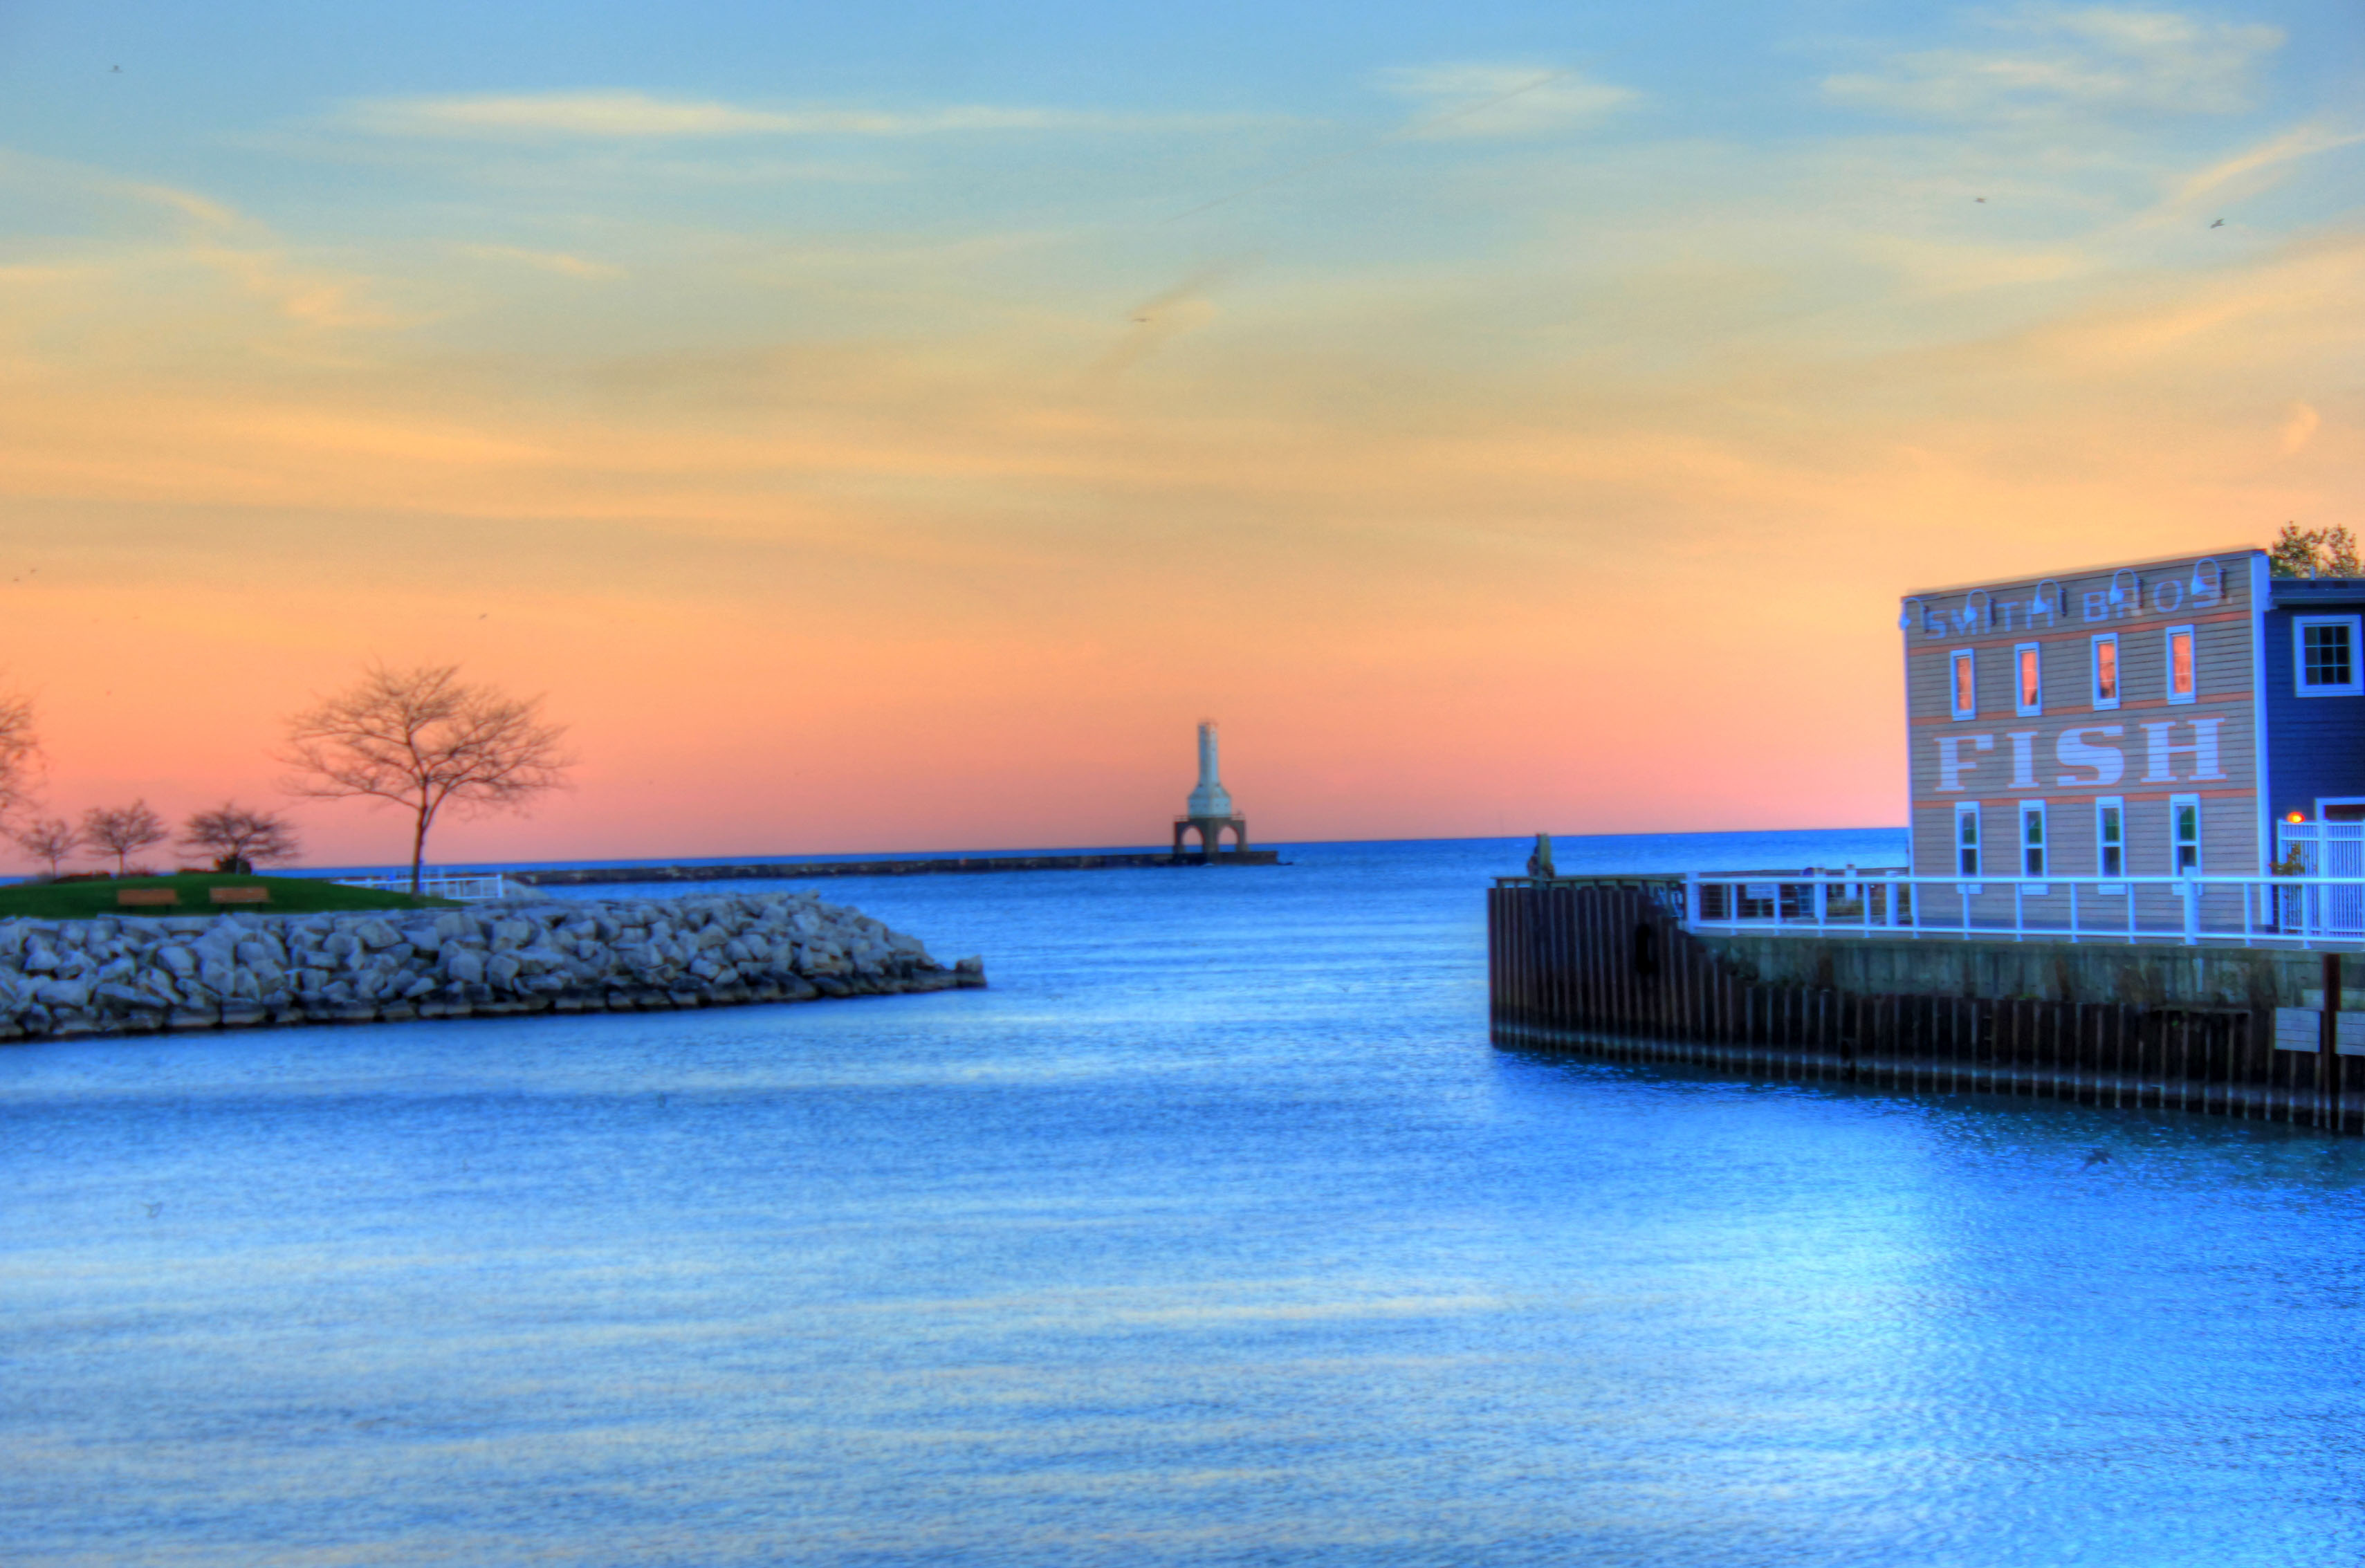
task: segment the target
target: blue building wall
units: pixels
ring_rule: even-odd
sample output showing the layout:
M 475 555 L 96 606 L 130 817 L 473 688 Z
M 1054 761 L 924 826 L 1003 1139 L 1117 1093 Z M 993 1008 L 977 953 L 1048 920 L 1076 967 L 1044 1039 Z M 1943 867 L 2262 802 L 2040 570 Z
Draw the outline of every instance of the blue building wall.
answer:
M 2285 602 L 2283 591 L 2300 585 L 2277 582 L 2278 602 L 2263 618 L 2269 804 L 2274 820 L 2281 821 L 2294 811 L 2314 819 L 2320 797 L 2365 796 L 2365 696 L 2301 697 L 2296 692 L 2292 617 L 2301 614 L 2365 612 L 2365 590 L 2336 596 L 2322 591 L 2330 585 L 2311 583 L 2291 596 L 2304 602 Z

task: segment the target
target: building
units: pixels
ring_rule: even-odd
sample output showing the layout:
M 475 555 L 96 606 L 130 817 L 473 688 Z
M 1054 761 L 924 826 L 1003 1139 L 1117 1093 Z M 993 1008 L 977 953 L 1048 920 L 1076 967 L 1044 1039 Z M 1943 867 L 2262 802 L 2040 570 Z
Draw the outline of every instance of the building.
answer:
M 2312 824 L 2365 818 L 2365 579 L 2273 578 L 2265 552 L 2247 548 L 1928 590 L 1902 600 L 1912 870 L 1918 876 L 2016 879 L 2260 875 L 2295 842 L 2316 842 Z

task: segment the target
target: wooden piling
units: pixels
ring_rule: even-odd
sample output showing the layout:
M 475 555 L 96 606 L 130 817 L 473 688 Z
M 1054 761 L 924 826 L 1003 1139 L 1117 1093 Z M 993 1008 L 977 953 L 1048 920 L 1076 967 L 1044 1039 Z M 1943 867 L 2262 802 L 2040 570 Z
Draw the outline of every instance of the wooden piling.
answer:
M 2341 959 L 2325 954 L 2322 1031 L 2315 1053 L 2276 1048 L 2270 1012 L 2131 1003 L 2068 995 L 2041 999 L 1858 992 L 1831 987 L 1769 983 L 1740 973 L 1689 932 L 1645 881 L 1602 880 L 1499 886 L 1487 892 L 1489 1014 L 1499 1043 L 1584 1051 L 1619 1060 L 1686 1062 L 1776 1080 L 1850 1081 L 1909 1092 L 1987 1092 L 2052 1098 L 2098 1107 L 2176 1109 L 2365 1134 L 2365 1070 L 2337 1053 Z

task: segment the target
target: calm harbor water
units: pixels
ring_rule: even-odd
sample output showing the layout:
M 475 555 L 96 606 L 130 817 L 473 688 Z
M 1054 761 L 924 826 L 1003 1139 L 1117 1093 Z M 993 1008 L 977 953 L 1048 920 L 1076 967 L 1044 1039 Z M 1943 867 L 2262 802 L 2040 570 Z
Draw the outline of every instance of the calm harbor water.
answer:
M 1301 846 L 1286 868 L 832 881 L 824 892 L 990 965 L 991 991 L 686 1014 L 310 1029 L 0 1049 L 0 1562 L 17 1564 L 2353 1564 L 2365 1551 L 2365 1145 L 2207 1118 L 1776 1085 L 1491 1049 L 1485 1039 L 1481 888 L 1526 852 L 1507 842 Z M 1889 863 L 1902 836 L 1888 832 L 1562 842 L 1563 868 Z

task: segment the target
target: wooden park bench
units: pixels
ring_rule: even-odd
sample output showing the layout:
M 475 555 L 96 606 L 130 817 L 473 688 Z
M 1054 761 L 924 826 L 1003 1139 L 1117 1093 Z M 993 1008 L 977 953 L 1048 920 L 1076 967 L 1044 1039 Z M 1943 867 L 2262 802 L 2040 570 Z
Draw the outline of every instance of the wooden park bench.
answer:
M 117 895 L 118 907 L 144 907 L 174 906 L 180 902 L 177 890 L 168 888 L 135 888 L 119 890 Z
M 270 890 L 265 886 L 252 884 L 248 885 L 218 885 L 209 889 L 209 901 L 216 905 L 242 904 L 266 904 L 270 902 Z

